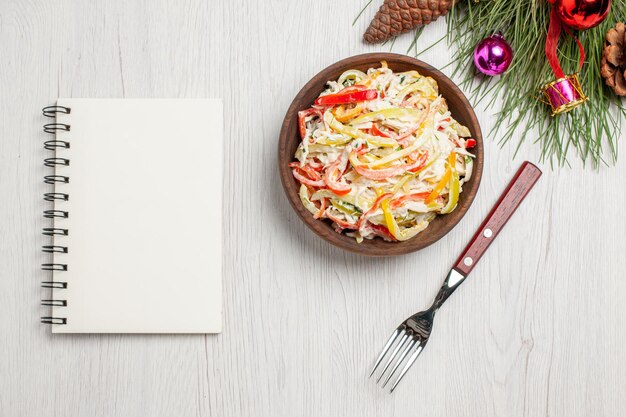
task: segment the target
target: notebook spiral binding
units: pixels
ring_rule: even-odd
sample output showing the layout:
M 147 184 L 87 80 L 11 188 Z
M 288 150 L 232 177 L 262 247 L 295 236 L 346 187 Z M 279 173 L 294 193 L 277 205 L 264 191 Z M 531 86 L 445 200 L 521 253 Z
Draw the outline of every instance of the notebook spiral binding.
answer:
M 57 114 L 71 114 L 71 108 L 60 106 L 47 106 L 42 109 L 43 116 L 55 119 Z M 68 123 L 46 123 L 43 127 L 44 132 L 54 135 L 59 131 L 68 132 L 72 129 Z M 70 142 L 62 140 L 57 140 L 55 135 L 55 139 L 44 141 L 44 148 L 54 152 L 58 149 L 70 149 Z M 70 160 L 66 158 L 55 157 L 44 158 L 45 167 L 70 166 Z M 44 201 L 61 202 L 70 200 L 67 193 L 52 192 L 44 194 Z M 60 210 L 55 207 L 51 210 L 44 210 L 43 214 L 44 218 L 69 218 L 69 211 Z M 45 184 L 70 183 L 70 177 L 63 175 L 58 175 L 45 175 L 44 180 Z M 69 230 L 65 228 L 49 227 L 42 230 L 43 234 L 47 236 L 69 236 Z M 41 265 L 43 271 L 68 271 L 68 265 L 63 263 L 45 263 Z M 67 324 L 67 317 L 62 317 L 45 316 L 40 318 L 43 324 L 62 325 Z M 44 281 L 40 283 L 43 288 L 56 289 L 66 289 L 68 285 L 66 281 Z M 59 245 L 44 245 L 41 250 L 45 253 L 68 253 L 68 247 Z M 45 299 L 40 301 L 43 306 L 60 307 L 67 307 L 67 299 Z

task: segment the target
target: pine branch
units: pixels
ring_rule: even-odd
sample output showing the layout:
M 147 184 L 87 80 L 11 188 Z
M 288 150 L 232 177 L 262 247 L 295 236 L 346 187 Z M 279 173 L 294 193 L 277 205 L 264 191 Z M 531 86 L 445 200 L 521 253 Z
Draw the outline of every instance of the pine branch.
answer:
M 502 108 L 496 113 L 495 129 L 489 134 L 502 145 L 512 139 L 519 140 L 518 148 L 533 130 L 538 131 L 543 160 L 560 165 L 567 164 L 568 155 L 574 152 L 585 162 L 589 161 L 596 167 L 601 164 L 614 163 L 617 157 L 617 141 L 621 132 L 621 122 L 626 111 L 621 101 L 605 85 L 600 75 L 600 62 L 605 35 L 609 28 L 626 18 L 626 0 L 614 0 L 611 14 L 600 26 L 577 34 L 586 49 L 587 58 L 580 75 L 581 83 L 589 101 L 573 111 L 554 117 L 550 116 L 549 108 L 538 100 L 541 86 L 555 78 L 545 58 L 544 46 L 549 19 L 550 5 L 546 2 L 535 0 L 520 0 L 515 2 L 499 1 L 468 2 L 467 5 L 456 6 L 448 18 L 448 42 L 457 47 L 451 64 L 454 68 L 452 76 L 464 74 L 461 84 L 475 104 L 484 102 L 488 108 L 494 108 L 496 96 L 502 98 Z M 477 42 L 500 30 L 515 50 L 515 58 L 509 70 L 498 78 L 478 76 L 470 61 Z M 559 50 L 559 56 L 566 74 L 577 71 L 578 50 L 573 38 L 562 34 Z

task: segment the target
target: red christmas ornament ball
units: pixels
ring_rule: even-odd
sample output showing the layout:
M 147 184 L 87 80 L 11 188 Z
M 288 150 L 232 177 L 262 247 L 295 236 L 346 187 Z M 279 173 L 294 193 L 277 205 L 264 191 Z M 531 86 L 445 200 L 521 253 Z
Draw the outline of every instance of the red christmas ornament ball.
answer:
M 592 28 L 600 24 L 607 16 L 610 10 L 611 4 L 611 0 L 557 0 L 556 5 L 559 15 L 563 23 L 572 28 L 580 30 L 584 30 Z

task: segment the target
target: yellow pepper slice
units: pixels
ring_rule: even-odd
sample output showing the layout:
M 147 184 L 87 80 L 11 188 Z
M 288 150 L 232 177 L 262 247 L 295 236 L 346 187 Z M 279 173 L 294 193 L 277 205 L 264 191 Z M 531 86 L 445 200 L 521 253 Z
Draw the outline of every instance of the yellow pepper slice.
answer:
M 458 202 L 460 191 L 460 183 L 458 174 L 455 170 L 451 175 L 449 187 L 449 197 L 447 204 L 441 210 L 441 214 L 447 214 L 451 212 L 455 209 Z
M 358 158 L 357 154 L 354 151 L 349 154 L 348 158 L 352 166 L 356 167 L 359 166 L 366 165 L 366 163 L 361 162 Z
M 435 200 L 440 194 L 447 184 L 448 185 L 452 177 L 452 173 L 453 169 L 456 172 L 455 166 L 456 162 L 456 153 L 451 152 L 448 158 L 448 166 L 445 173 L 441 179 L 437 184 L 429 196 L 424 200 L 426 204 L 428 204 Z M 457 183 L 458 181 L 458 173 L 457 175 Z M 458 194 L 457 197 L 458 200 Z
M 363 195 L 356 196 L 356 193 L 352 192 L 342 196 L 338 196 L 331 191 L 326 189 L 322 189 L 317 191 L 311 195 L 310 200 L 313 201 L 317 201 L 326 198 L 340 200 L 355 206 L 360 209 L 367 206 L 372 204 L 374 200 L 370 198 Z
M 449 157 L 448 162 L 450 166 L 451 176 L 449 186 L 449 193 L 447 205 L 442 208 L 441 213 L 443 214 L 447 214 L 453 211 L 456 207 L 459 198 L 460 190 L 460 184 L 459 177 L 458 173 L 456 169 L 456 155 L 453 151 Z
M 352 120 L 350 124 L 353 125 L 375 121 L 379 121 L 387 119 L 397 119 L 405 121 L 419 121 L 424 111 L 413 108 L 389 108 L 368 113 Z
M 414 70 L 409 70 L 411 71 L 400 72 L 402 73 L 397 73 L 398 76 L 403 76 L 401 75 L 408 76 L 417 78 L 421 78 L 422 76 L 419 72 Z
M 304 207 L 310 212 L 315 215 L 319 210 L 310 200 L 307 187 L 303 184 L 302 184 L 299 191 L 299 196 Z
M 408 155 L 417 150 L 425 144 L 427 139 L 432 136 L 429 128 L 429 130 L 424 131 L 421 136 L 416 139 L 414 143 L 410 146 L 401 150 L 388 155 L 376 161 L 369 163 L 368 166 L 370 168 L 378 167 L 389 163 Z
M 353 140 L 353 138 L 348 136 L 342 136 L 344 137 L 336 138 L 329 138 L 331 137 L 322 138 L 318 139 L 317 143 L 323 145 L 333 146 L 337 146 L 344 145 Z
M 341 105 L 335 109 L 334 114 L 335 118 L 341 122 L 344 122 L 352 119 L 363 111 L 364 107 L 364 102 L 357 103 L 353 108 L 349 108 L 345 105 Z
M 423 221 L 415 226 L 401 230 L 393 216 L 391 212 L 390 205 L 390 199 L 386 199 L 381 202 L 381 207 L 383 211 L 386 225 L 392 235 L 399 241 L 404 241 L 410 239 L 415 236 L 422 231 L 427 227 L 429 223 L 427 221 Z
M 413 173 L 407 174 L 393 187 L 392 192 L 395 194 L 401 189 L 403 188 L 405 184 L 426 169 L 432 165 L 437 159 L 440 153 L 436 152 L 432 157 L 423 167 Z
M 397 142 L 393 139 L 374 136 L 365 133 L 351 126 L 342 124 L 329 110 L 324 113 L 324 121 L 335 131 L 355 139 L 360 138 L 365 140 L 372 145 L 376 147 L 394 147 L 398 146 Z M 348 142 L 352 139 L 347 139 L 344 143 Z
M 396 98 L 400 101 L 404 100 L 406 96 L 414 92 L 418 91 L 422 92 L 424 97 L 428 98 L 437 96 L 437 91 L 430 85 L 428 81 L 428 77 L 424 77 L 419 79 L 415 82 L 405 87 L 397 94 Z
M 338 82 L 339 84 L 343 84 L 347 80 L 352 80 L 356 83 L 367 78 L 367 76 L 364 72 L 357 70 L 347 70 L 339 77 Z
M 445 173 L 439 182 L 435 187 L 429 196 L 424 200 L 426 204 L 428 204 L 435 200 L 439 195 L 441 192 L 449 182 L 451 177 L 451 173 L 450 169 L 447 169 Z
M 353 204 L 345 202 L 344 200 L 333 198 L 330 203 L 338 210 L 348 215 L 355 216 L 362 214 L 362 211 L 358 207 Z

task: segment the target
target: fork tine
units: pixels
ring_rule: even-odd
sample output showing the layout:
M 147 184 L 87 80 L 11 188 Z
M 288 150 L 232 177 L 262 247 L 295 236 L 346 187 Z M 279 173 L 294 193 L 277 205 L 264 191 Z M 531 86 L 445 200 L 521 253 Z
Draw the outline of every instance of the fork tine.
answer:
M 370 379 L 382 361 L 386 353 L 392 345 L 393 343 L 401 332 L 400 329 L 396 329 L 392 335 L 387 342 L 382 351 L 379 355 L 374 366 L 369 375 Z
M 407 339 L 408 339 L 408 335 L 405 330 L 401 331 L 402 336 L 400 340 L 394 349 L 386 364 L 378 378 L 377 377 L 376 383 L 378 383 L 381 379 L 393 361 L 398 352 L 404 344 Z
M 382 388 L 384 388 L 401 364 L 406 356 L 419 341 L 419 339 L 415 336 L 413 336 L 401 354 L 395 365 L 391 370 L 382 385 Z
M 424 345 L 424 344 L 421 343 L 417 348 L 414 353 L 410 356 L 407 362 L 396 380 L 392 386 L 390 390 L 391 394 L 415 361 L 423 349 Z

